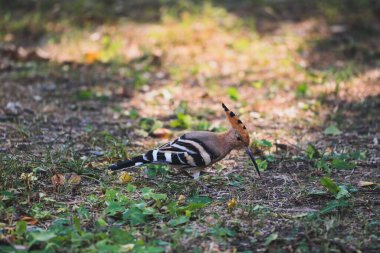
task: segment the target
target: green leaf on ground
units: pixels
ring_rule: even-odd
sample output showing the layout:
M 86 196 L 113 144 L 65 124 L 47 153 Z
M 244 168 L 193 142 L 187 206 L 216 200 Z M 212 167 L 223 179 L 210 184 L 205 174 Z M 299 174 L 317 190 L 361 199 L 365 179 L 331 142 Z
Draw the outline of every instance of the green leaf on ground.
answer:
M 336 194 L 336 199 L 343 199 L 350 198 L 351 196 L 351 195 L 348 190 L 346 186 L 342 185 L 339 186 L 339 191 L 337 195 Z
M 193 124 L 193 119 L 190 115 L 181 113 L 178 113 L 177 115 L 177 119 L 173 120 L 172 119 L 169 123 L 170 127 L 175 128 L 179 128 L 186 129 L 190 128 Z
M 153 192 L 153 189 L 149 188 L 145 188 L 141 189 L 142 194 L 145 199 L 149 199 L 151 198 L 157 201 L 159 200 L 163 200 L 167 198 L 167 195 L 165 194 L 158 194 Z
M 338 186 L 331 178 L 327 177 L 323 177 L 320 181 L 321 181 L 321 183 L 328 191 L 329 192 L 335 196 L 335 198 L 339 200 L 339 199 L 350 198 L 351 196 L 350 192 L 348 187 L 344 185 L 340 185 Z
M 18 221 L 16 224 L 16 232 L 19 236 L 20 235 L 24 234 L 27 230 L 27 222 L 25 221 Z
M 274 241 L 278 238 L 278 233 L 276 232 L 274 233 L 273 233 L 266 238 L 264 244 L 266 246 L 268 246 Z
M 345 161 L 341 159 L 334 159 L 331 163 L 332 168 L 337 169 L 342 169 L 347 170 L 354 169 L 356 165 L 352 163 Z
M 100 252 L 115 253 L 120 252 L 120 246 L 118 245 L 112 245 L 108 243 L 111 243 L 107 240 L 100 240 L 95 244 L 98 252 Z
M 260 139 L 262 140 L 255 140 L 254 143 L 257 147 L 262 147 L 269 148 L 273 146 L 272 144 L 273 143 L 265 139 Z
M 93 92 L 90 90 L 82 90 L 78 91 L 75 95 L 76 99 L 79 100 L 83 101 L 92 99 L 94 96 Z
M 137 110 L 133 108 L 129 111 L 128 115 L 130 117 L 128 118 L 135 119 L 139 117 L 139 114 Z
M 349 202 L 345 200 L 335 200 L 328 202 L 323 208 L 316 212 L 309 213 L 308 217 L 309 219 L 313 219 L 319 216 L 319 215 L 323 215 L 328 214 L 336 210 L 336 209 L 345 207 L 349 206 Z
M 39 231 L 37 232 L 33 232 L 29 234 L 33 237 L 33 241 L 37 241 L 44 242 L 48 241 L 53 238 L 57 236 L 56 235 L 54 232 L 48 231 Z
M 134 185 L 129 183 L 127 186 L 127 191 L 132 193 L 136 191 L 137 187 Z
M 306 82 L 302 82 L 304 83 L 299 84 L 296 89 L 296 97 L 300 98 L 301 97 L 305 97 L 307 94 L 308 90 L 308 86 Z
M 266 161 L 271 162 L 271 163 L 276 161 L 276 157 L 274 155 L 268 154 L 270 155 L 266 155 L 265 158 Z
M 241 53 L 245 51 L 249 48 L 251 44 L 249 40 L 245 38 L 240 38 L 242 39 L 237 39 L 233 41 L 232 45 L 231 45 L 234 50 Z
M 338 200 L 334 200 L 329 202 L 328 202 L 324 208 L 319 211 L 319 213 L 323 215 L 323 214 L 327 214 L 337 209 L 342 207 L 346 207 L 349 206 L 349 202 L 348 201 Z
M 352 159 L 357 160 L 362 160 L 366 159 L 366 151 L 355 151 L 350 154 L 350 155 Z
M 324 131 L 324 134 L 329 135 L 335 135 L 333 136 L 339 135 L 343 132 L 339 130 L 336 125 L 331 124 L 331 125 L 327 127 Z
M 117 202 L 111 202 L 107 208 L 105 209 L 105 213 L 108 215 L 112 216 L 117 214 L 118 213 L 122 212 L 126 209 L 125 208 L 121 203 Z
M 214 226 L 216 227 L 211 228 L 209 232 L 213 235 L 219 237 L 224 237 L 229 236 L 227 237 L 232 237 L 236 236 L 236 232 L 235 231 L 230 229 L 226 227 Z
M 251 83 L 254 88 L 259 89 L 263 87 L 263 81 L 255 81 Z
M 173 227 L 176 226 L 186 223 L 190 220 L 189 219 L 187 216 L 180 216 L 177 218 L 173 219 L 168 222 L 169 225 Z
M 264 171 L 267 170 L 268 166 L 268 162 L 266 160 L 256 159 L 257 164 L 260 171 Z
M 176 211 L 177 214 L 186 214 L 186 212 L 190 212 L 190 213 L 199 209 L 201 209 L 207 205 L 208 204 L 196 203 L 192 203 L 188 205 L 183 207 L 178 207 Z
M 109 224 L 102 218 L 98 218 L 96 221 L 96 225 L 99 227 L 105 227 Z
M 330 163 L 322 159 L 319 159 L 315 164 L 316 168 L 321 169 L 324 171 L 329 171 L 330 169 L 329 164 Z
M 187 199 L 187 203 L 200 204 L 208 204 L 212 202 L 212 198 L 211 198 L 207 196 L 192 196 Z
M 227 92 L 230 98 L 235 101 L 239 100 L 240 96 L 238 89 L 235 87 L 229 87 L 227 90 Z
M 137 207 L 133 207 L 129 209 L 123 214 L 123 219 L 126 220 L 130 221 L 132 225 L 136 225 L 138 224 L 145 223 L 145 216 L 142 211 L 138 208 Z
M 318 150 L 314 145 L 310 144 L 307 147 L 307 148 L 305 152 L 308 158 L 311 159 L 320 158 L 321 156 L 320 152 Z
M 163 125 L 163 123 L 161 121 L 150 118 L 142 118 L 139 123 L 140 128 L 144 129 L 142 130 L 149 132 L 147 133 L 151 133 L 153 132 L 157 129 L 162 127 Z
M 327 177 L 323 177 L 320 181 L 321 183 L 328 191 L 334 195 L 338 194 L 339 190 L 339 188 L 336 184 L 331 178 Z
M 142 249 L 135 252 L 142 253 L 158 253 L 165 252 L 165 249 L 160 247 L 150 246 L 142 248 L 140 248 Z
M 119 244 L 123 244 L 130 243 L 134 242 L 135 239 L 131 233 L 129 232 L 116 227 L 112 227 L 110 231 L 110 238 L 115 242 Z

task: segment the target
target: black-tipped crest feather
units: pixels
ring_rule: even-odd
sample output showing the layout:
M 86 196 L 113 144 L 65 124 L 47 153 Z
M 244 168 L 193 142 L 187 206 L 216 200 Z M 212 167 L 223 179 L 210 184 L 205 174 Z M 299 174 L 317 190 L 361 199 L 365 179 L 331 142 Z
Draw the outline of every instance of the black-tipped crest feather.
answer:
M 222 105 L 222 106 L 226 112 L 229 111 L 229 110 L 223 102 Z

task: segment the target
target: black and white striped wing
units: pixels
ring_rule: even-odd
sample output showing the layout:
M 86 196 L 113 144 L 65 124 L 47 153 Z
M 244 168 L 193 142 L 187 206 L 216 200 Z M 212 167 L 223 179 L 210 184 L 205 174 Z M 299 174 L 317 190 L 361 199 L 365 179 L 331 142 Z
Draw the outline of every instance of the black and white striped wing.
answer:
M 156 149 L 148 151 L 147 153 L 143 155 L 143 159 L 152 163 L 166 163 L 166 164 L 184 167 L 203 167 L 207 166 L 212 163 L 215 158 L 213 154 L 209 150 L 201 141 L 193 139 L 187 139 L 184 135 L 171 142 L 165 144 Z

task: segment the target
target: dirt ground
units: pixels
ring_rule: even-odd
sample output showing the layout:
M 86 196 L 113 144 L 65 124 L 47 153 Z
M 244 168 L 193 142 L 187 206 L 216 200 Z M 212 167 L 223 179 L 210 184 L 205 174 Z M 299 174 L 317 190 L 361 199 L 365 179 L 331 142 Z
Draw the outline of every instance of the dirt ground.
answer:
M 326 13 L 343 10 L 329 5 L 317 6 L 326 12 L 317 11 L 303 2 L 297 7 L 290 1 L 275 3 L 266 0 L 259 6 L 243 1 L 235 6 L 226 0 L 223 4 L 207 2 L 203 4 L 185 1 L 173 6 L 143 3 L 132 5 L 115 1 L 106 10 L 101 0 L 97 5 L 81 6 L 85 11 L 71 14 L 66 4 L 40 5 L 26 15 L 29 6 L 10 6 L 2 12 L 12 14 L 1 20 L 0 49 L 0 252 L 310 252 L 378 252 L 380 248 L 380 135 L 380 20 L 369 20 L 372 27 L 364 29 L 353 26 L 368 8 L 365 0 L 355 16 L 353 11 L 343 19 L 331 19 Z M 206 192 L 195 182 L 167 167 L 158 165 L 132 169 L 126 173 L 110 173 L 106 167 L 113 162 L 134 156 L 189 131 L 198 130 L 223 131 L 229 128 L 220 103 L 225 103 L 239 115 L 249 130 L 262 177 L 258 176 L 244 151 L 235 151 L 202 174 L 201 179 L 212 191 Z M 122 11 L 137 7 L 141 17 L 134 12 Z M 374 3 L 373 13 L 380 7 Z

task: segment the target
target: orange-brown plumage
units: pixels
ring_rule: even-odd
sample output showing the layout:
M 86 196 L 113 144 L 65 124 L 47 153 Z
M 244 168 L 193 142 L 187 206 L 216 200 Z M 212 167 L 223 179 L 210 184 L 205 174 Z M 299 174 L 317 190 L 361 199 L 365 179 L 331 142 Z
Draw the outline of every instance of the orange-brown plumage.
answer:
M 228 109 L 224 103 L 222 103 L 222 105 L 225 111 L 227 118 L 229 121 L 233 129 L 235 129 L 241 137 L 242 140 L 246 146 L 249 146 L 250 142 L 250 139 L 249 134 L 246 127 L 243 123 L 237 116 L 236 114 Z

